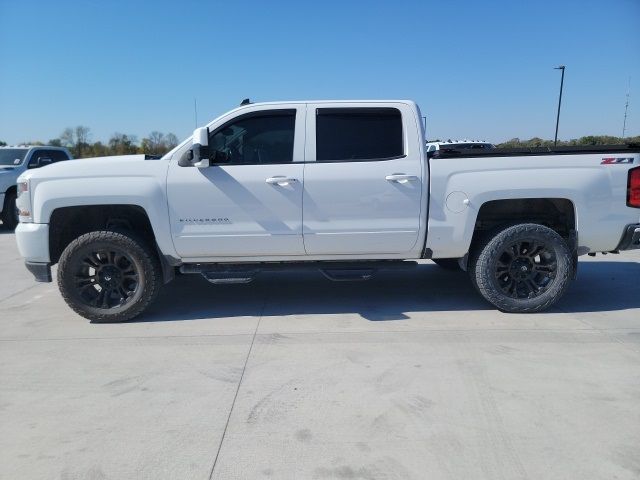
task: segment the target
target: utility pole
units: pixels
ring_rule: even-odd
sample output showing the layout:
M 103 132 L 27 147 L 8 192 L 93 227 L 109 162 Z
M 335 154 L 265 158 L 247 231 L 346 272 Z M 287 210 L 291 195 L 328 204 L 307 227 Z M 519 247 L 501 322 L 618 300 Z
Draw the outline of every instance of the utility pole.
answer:
M 627 93 L 626 94 L 626 99 L 625 108 L 624 119 L 623 124 L 622 137 L 624 140 L 626 133 L 626 125 L 628 108 L 629 104 L 630 90 L 630 77 L 629 77 Z
M 554 148 L 557 144 L 558 131 L 562 97 L 563 89 L 563 84 L 565 69 L 565 65 L 561 65 L 553 68 L 556 69 L 562 70 L 560 89 L 559 99 L 558 104 L 557 116 L 555 133 L 554 142 Z

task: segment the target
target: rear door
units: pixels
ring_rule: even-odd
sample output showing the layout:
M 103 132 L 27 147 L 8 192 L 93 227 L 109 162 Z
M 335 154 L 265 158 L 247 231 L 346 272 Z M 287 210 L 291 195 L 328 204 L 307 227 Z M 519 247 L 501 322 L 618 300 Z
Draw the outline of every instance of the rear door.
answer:
M 304 208 L 303 233 L 305 250 L 309 255 L 400 254 L 415 250 L 421 225 L 421 207 L 423 188 L 423 146 L 419 143 L 422 136 L 421 127 L 415 123 L 416 113 L 409 104 L 388 103 L 368 104 L 322 103 L 308 105 L 306 155 L 303 204 Z

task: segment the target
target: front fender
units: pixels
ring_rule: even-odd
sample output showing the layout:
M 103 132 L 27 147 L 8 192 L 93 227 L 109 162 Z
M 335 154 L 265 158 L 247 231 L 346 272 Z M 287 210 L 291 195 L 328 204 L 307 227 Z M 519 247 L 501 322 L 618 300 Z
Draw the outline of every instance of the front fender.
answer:
M 36 185 L 33 191 L 33 201 L 34 223 L 49 223 L 53 211 L 59 208 L 98 205 L 135 205 L 143 208 L 149 219 L 158 246 L 164 255 L 178 256 L 171 241 L 165 186 L 155 177 L 138 176 L 136 177 L 115 177 L 56 179 L 49 179 Z

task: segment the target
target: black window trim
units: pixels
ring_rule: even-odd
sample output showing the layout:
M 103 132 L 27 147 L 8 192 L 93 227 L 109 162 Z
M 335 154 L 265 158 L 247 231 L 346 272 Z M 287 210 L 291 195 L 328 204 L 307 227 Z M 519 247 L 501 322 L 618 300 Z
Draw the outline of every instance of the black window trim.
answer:
M 405 158 L 407 157 L 407 154 L 397 155 L 399 156 L 387 157 L 376 158 L 358 159 L 347 159 L 327 160 L 323 160 L 307 161 L 303 163 L 315 163 L 319 164 L 338 163 L 351 163 L 374 162 L 379 162 L 395 160 Z
M 374 162 L 378 162 L 395 160 L 405 158 L 409 155 L 406 152 L 406 143 L 404 122 L 402 122 L 403 115 L 401 110 L 396 107 L 385 107 L 381 106 L 371 107 L 324 107 L 318 106 L 316 109 L 316 117 L 315 134 L 316 138 L 315 149 L 315 160 L 304 163 L 316 163 L 320 164 L 329 163 L 351 163 Z M 324 160 L 318 160 L 317 155 L 317 117 L 324 115 L 330 115 L 338 113 L 358 113 L 363 110 L 373 111 L 378 110 L 396 110 L 400 115 L 402 132 L 403 154 L 390 157 L 384 157 L 360 159 L 346 159 Z
M 295 153 L 296 132 L 297 108 L 277 108 L 275 109 L 271 109 L 257 110 L 233 117 L 219 126 L 214 130 L 209 132 L 208 137 L 210 138 L 221 130 L 234 123 L 240 120 L 256 117 L 264 117 L 293 116 L 294 120 L 294 141 L 293 148 Z M 302 164 L 307 162 L 297 162 L 292 158 L 292 162 L 268 163 L 244 163 L 240 164 L 226 163 L 210 163 L 211 166 L 245 166 L 268 165 L 285 165 Z

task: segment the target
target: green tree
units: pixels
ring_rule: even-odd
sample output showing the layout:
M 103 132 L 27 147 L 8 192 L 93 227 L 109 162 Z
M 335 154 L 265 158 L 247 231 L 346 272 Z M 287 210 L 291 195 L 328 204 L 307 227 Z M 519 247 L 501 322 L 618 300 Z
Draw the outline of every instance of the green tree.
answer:
M 128 135 L 117 132 L 112 135 L 109 141 L 109 153 L 112 155 L 123 155 L 134 154 L 138 152 L 137 139 L 135 135 Z
M 614 145 L 620 145 L 632 143 L 640 143 L 640 136 L 622 138 L 613 136 L 603 135 L 588 135 L 576 139 L 564 140 L 559 140 L 557 143 L 558 146 Z M 534 137 L 528 140 L 522 140 L 515 138 L 499 144 L 496 146 L 504 148 L 521 148 L 544 147 L 554 147 L 554 140 L 546 140 L 538 137 Z

